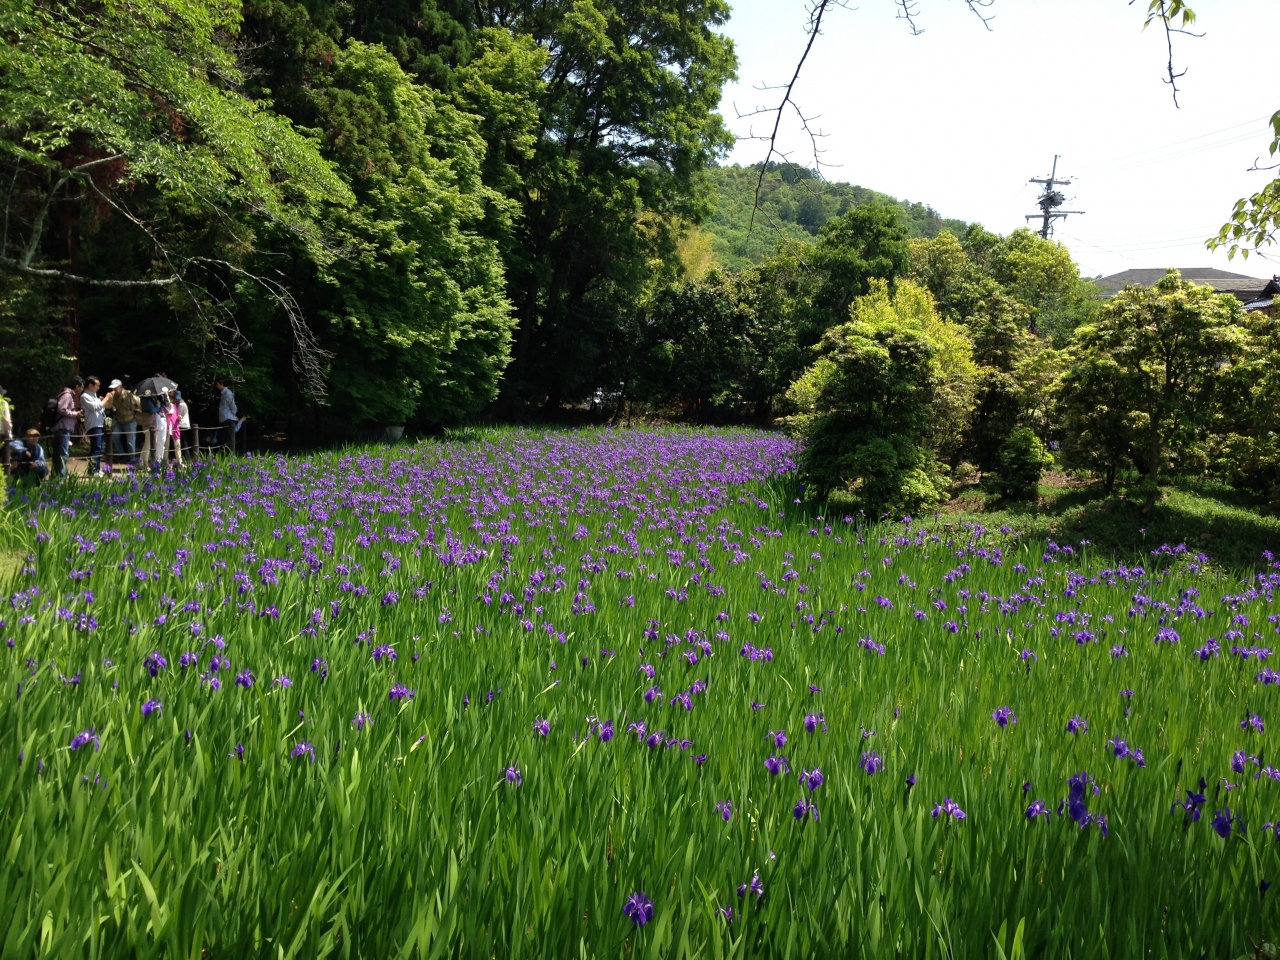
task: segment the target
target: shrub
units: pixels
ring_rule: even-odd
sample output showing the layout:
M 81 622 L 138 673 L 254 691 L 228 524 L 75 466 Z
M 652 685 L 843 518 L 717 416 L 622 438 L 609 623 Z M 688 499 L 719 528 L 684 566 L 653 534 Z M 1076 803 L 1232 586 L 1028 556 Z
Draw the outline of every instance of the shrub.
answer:
M 1053 458 L 1035 434 L 1027 427 L 1018 427 L 1013 430 L 1000 448 L 997 459 L 997 473 L 989 484 L 990 488 L 1002 498 L 1011 500 L 1032 499 L 1037 496 L 1038 484 L 1043 471 L 1053 465 Z

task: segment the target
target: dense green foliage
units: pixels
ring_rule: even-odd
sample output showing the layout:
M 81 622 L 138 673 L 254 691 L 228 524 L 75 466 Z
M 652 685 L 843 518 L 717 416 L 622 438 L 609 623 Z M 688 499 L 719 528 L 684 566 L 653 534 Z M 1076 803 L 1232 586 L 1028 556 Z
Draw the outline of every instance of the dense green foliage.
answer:
M 1000 446 L 996 466 L 996 476 L 991 486 L 994 492 L 1000 497 L 1013 500 L 1032 499 L 1038 496 L 1038 486 L 1043 472 L 1053 465 L 1053 458 L 1035 433 L 1027 427 L 1015 427 Z
M 942 500 L 946 488 L 935 459 L 938 439 L 955 433 L 967 415 L 975 373 L 969 341 L 958 326 L 938 317 L 928 292 L 905 282 L 892 297 L 882 281 L 873 293 L 857 300 L 850 322 L 828 329 L 819 347 L 819 357 L 792 386 L 789 395 L 800 412 L 789 421 L 806 442 L 800 463 L 802 475 L 820 500 L 835 495 L 872 518 L 916 512 Z
M 488 4 L 332 4 L 309 0 L 153 0 L 102 7 L 71 0 L 18 0 L 0 14 L 0 163 L 9 191 L 1 267 L 21 275 L 48 315 L 67 318 L 66 355 L 86 370 L 142 376 L 160 367 L 191 389 L 227 365 L 247 406 L 283 418 L 301 414 L 327 391 L 338 422 L 450 423 L 472 415 L 495 399 L 500 377 L 512 407 L 577 400 L 618 377 L 627 359 L 617 347 L 633 306 L 677 273 L 679 239 L 708 209 L 701 173 L 730 141 L 714 108 L 735 66 L 731 45 L 718 31 L 728 14 L 723 0 Z M 21 397 L 28 412 L 48 383 Z
M 5 585 L 0 712 L 1 926 L 8 956 L 696 957 L 757 956 L 927 957 L 1240 956 L 1280 924 L 1276 900 L 1258 891 L 1280 868 L 1274 830 L 1280 784 L 1260 773 L 1275 729 L 1258 659 L 1192 654 L 1229 628 L 1269 635 L 1278 608 L 1274 573 L 1240 585 L 1189 554 L 1149 542 L 1138 564 L 954 524 L 863 526 L 803 514 L 752 463 L 772 463 L 777 437 L 606 432 L 584 435 L 485 434 L 474 443 L 216 465 L 135 489 L 50 488 L 26 530 L 32 560 Z M 653 919 L 636 929 L 621 908 L 635 890 L 653 898 Z M 1198 821 L 1171 804 L 1205 793 Z M 1082 770 L 1084 811 L 1064 804 Z M 690 711 L 670 699 L 703 679 Z M 818 766 L 825 782 L 809 792 L 796 779 Z M 764 760 L 780 754 L 791 768 L 771 777 Z M 951 797 L 966 819 L 933 812 Z M 1005 705 L 1017 719 L 1002 728 L 991 715 Z M 1240 725 L 1261 712 L 1265 731 Z M 395 683 L 417 695 L 388 699 Z M 797 820 L 798 799 L 817 809 Z
M 758 208 L 756 195 L 760 166 L 723 165 L 710 168 L 706 176 L 712 193 L 713 211 L 702 227 L 713 236 L 713 248 L 720 266 L 738 271 L 769 256 L 783 240 L 809 241 L 829 220 L 843 215 L 856 206 L 879 204 L 896 207 L 909 237 L 933 237 L 946 230 L 961 236 L 969 226 L 962 221 L 942 218 L 933 208 L 924 204 L 902 201 L 862 186 L 821 179 L 809 169 L 771 163 L 760 189 Z
M 1247 333 L 1238 301 L 1233 296 L 1214 294 L 1210 287 L 1185 282 L 1173 271 L 1151 288 L 1132 287 L 1118 293 L 1100 310 L 1096 322 L 1080 327 L 1073 341 L 1071 359 L 1084 368 L 1079 378 L 1069 375 L 1064 387 L 1068 405 L 1093 409 L 1086 426 L 1090 439 L 1078 442 L 1091 448 L 1090 457 L 1114 453 L 1122 447 L 1112 439 L 1120 426 L 1129 426 L 1123 445 L 1134 464 L 1144 473 L 1149 502 L 1153 502 L 1161 471 L 1170 451 L 1193 451 L 1213 427 L 1214 416 L 1220 405 L 1218 383 L 1228 376 L 1243 349 Z

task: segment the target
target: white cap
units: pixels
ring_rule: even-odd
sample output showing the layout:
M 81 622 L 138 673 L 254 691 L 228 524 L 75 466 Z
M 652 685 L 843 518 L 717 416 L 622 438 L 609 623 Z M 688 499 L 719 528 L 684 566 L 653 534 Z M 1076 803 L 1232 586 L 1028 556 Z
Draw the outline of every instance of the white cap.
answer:
M 113 379 L 110 383 L 108 388 L 113 390 L 123 385 L 121 380 L 117 379 Z

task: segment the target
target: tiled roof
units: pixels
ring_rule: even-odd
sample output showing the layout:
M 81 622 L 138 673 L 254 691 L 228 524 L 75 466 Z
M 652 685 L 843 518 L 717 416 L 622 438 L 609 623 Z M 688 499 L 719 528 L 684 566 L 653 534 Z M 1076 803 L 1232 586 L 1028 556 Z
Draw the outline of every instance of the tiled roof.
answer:
M 1194 283 L 1210 285 L 1216 292 L 1232 294 L 1243 302 L 1253 301 L 1277 290 L 1268 289 L 1280 285 L 1275 278 L 1258 278 L 1212 268 L 1188 268 L 1179 270 L 1183 279 Z M 1143 268 L 1129 270 L 1094 280 L 1095 285 L 1101 288 L 1104 296 L 1109 296 L 1131 285 L 1147 286 L 1154 284 L 1164 277 L 1166 270 L 1162 268 Z

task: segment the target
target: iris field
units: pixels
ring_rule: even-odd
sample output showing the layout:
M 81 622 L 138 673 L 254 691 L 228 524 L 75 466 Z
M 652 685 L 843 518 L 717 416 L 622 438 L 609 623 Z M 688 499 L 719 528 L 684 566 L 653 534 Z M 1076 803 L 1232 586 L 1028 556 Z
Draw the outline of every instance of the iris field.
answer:
M 1270 744 L 1280 720 L 1280 672 L 1271 652 L 1280 619 L 1280 565 L 1264 557 L 1250 575 L 1229 574 L 1175 543 L 1126 559 L 931 517 L 868 526 L 855 517 L 817 515 L 794 501 L 794 447 L 781 436 L 740 431 L 489 432 L 456 442 L 211 464 L 162 480 L 49 487 L 8 507 L 30 556 L 0 595 L 0 952 L 3 956 L 366 957 L 1240 957 L 1278 936 L 1280 776 Z

